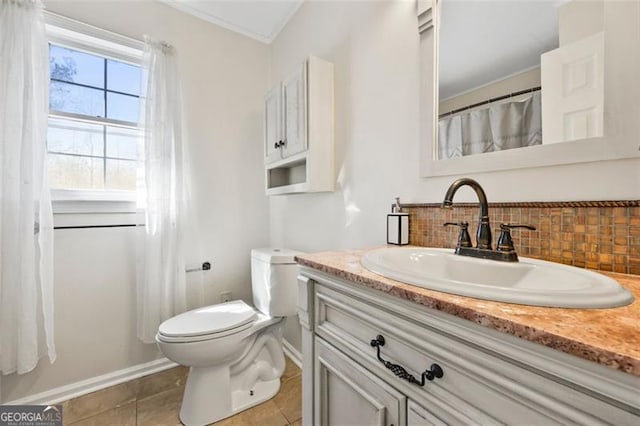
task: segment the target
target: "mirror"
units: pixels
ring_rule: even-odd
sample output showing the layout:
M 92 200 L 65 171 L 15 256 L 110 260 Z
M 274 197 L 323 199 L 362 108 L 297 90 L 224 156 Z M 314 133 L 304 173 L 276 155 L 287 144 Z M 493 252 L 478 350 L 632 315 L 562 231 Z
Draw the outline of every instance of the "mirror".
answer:
M 532 0 L 509 2 L 497 0 L 442 0 L 440 4 L 439 45 L 438 159 L 442 159 L 602 136 L 603 92 L 603 0 L 578 1 Z
M 508 2 L 497 0 L 418 0 L 418 24 L 421 54 L 421 175 L 437 176 L 636 157 L 640 156 L 637 140 L 640 133 L 640 106 L 637 100 L 640 93 L 637 77 L 640 73 L 640 2 L 629 0 L 611 2 L 603 0 L 527 0 Z

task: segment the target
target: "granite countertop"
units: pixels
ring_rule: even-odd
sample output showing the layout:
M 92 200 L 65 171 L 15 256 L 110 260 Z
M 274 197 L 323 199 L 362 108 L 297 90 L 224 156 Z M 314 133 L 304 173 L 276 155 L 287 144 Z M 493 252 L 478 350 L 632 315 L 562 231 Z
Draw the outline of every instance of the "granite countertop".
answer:
M 616 369 L 640 377 L 640 276 L 604 272 L 600 272 L 616 280 L 634 295 L 635 301 L 628 306 L 608 309 L 575 309 L 538 307 L 490 301 L 461 296 L 425 289 L 382 277 L 364 268 L 359 261 L 368 250 L 352 250 L 348 251 L 333 251 L 299 255 L 295 258 L 299 264 L 343 278 L 373 289 L 460 317 L 481 325 Z

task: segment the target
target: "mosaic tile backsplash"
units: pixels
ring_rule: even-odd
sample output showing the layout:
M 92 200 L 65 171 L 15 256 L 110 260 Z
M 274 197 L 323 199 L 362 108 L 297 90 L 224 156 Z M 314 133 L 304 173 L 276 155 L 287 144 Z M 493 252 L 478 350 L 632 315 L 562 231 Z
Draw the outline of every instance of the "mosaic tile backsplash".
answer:
M 536 231 L 513 229 L 512 235 L 516 251 L 520 256 L 536 258 L 591 269 L 640 275 L 640 201 L 606 201 L 602 202 L 559 202 L 489 203 L 489 209 L 494 247 L 497 240 L 501 223 L 524 224 L 536 226 Z M 455 227 L 443 227 L 444 222 L 469 221 L 469 232 L 475 246 L 475 234 L 477 227 L 478 205 L 466 204 L 455 204 L 452 210 L 442 209 L 438 204 L 404 204 L 402 210 L 410 214 L 410 245 L 455 248 L 459 229 Z

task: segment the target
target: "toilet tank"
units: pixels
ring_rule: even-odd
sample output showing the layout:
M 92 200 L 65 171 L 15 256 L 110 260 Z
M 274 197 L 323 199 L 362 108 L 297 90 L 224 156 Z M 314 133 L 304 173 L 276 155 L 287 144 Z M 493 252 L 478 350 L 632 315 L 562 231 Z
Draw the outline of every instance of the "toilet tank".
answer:
M 301 252 L 291 250 L 272 248 L 252 249 L 251 256 L 251 270 L 253 301 L 256 308 L 261 312 L 272 317 L 281 317 L 295 315 L 297 311 L 297 284 L 298 266 L 293 257 Z

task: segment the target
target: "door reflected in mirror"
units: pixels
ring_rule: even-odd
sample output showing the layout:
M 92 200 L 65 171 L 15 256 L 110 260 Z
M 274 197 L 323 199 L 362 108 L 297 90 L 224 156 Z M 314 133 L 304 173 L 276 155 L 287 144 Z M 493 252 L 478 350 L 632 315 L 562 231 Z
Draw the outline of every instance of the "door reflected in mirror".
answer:
M 604 70 L 603 1 L 598 0 L 439 0 L 438 39 L 439 91 L 436 159 L 446 159 L 526 147 L 599 137 L 603 136 Z

